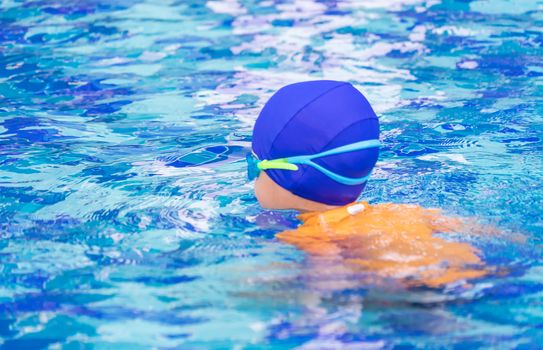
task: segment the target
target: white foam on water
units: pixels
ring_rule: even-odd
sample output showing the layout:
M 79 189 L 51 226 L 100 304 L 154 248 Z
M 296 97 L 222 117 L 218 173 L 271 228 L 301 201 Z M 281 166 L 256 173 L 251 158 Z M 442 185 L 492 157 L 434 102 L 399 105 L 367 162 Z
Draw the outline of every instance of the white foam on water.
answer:
M 214 12 L 220 14 L 226 14 L 234 16 L 240 15 L 245 13 L 248 11 L 236 0 L 223 0 L 221 1 L 215 0 L 213 1 L 207 1 L 206 6 Z
M 478 67 L 478 63 L 475 61 L 462 61 L 464 62 L 460 62 L 458 65 L 459 68 L 468 69 L 475 69 Z
M 412 6 L 419 5 L 417 10 L 421 12 L 432 6 L 441 2 L 440 0 L 382 0 L 378 1 L 370 0 L 349 0 L 340 2 L 338 6 L 342 8 L 355 9 L 382 9 L 392 11 L 397 11 L 407 6 Z
M 104 59 L 97 62 L 93 65 L 104 67 L 106 66 L 110 66 L 127 63 L 132 61 L 132 60 L 127 58 L 121 57 L 114 57 L 112 58 Z
M 470 164 L 470 162 L 466 160 L 466 158 L 461 154 L 449 154 L 439 153 L 435 153 L 433 154 L 424 155 L 417 158 L 421 160 L 432 161 L 439 161 L 445 159 L 443 158 L 448 159 L 458 163 L 466 164 Z

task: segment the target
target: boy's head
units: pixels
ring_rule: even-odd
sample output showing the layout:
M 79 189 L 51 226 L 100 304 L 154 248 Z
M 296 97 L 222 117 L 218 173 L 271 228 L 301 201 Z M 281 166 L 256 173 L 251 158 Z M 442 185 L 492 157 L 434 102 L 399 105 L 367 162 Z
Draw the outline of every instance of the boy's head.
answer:
M 265 105 L 255 124 L 253 132 L 252 151 L 260 162 L 258 167 L 263 169 L 255 185 L 256 194 L 259 201 L 264 207 L 276 209 L 315 209 L 348 204 L 356 200 L 362 191 L 379 155 L 379 120 L 365 97 L 349 83 L 323 80 L 298 83 L 286 86 L 275 93 Z M 315 155 L 319 157 L 299 157 Z

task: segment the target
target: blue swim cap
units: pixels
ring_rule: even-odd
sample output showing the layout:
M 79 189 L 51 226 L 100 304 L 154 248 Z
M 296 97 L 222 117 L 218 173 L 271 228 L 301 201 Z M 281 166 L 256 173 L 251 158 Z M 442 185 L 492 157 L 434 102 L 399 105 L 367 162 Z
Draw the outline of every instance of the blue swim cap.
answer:
M 283 87 L 273 95 L 263 108 L 254 126 L 252 146 L 253 150 L 260 160 L 266 160 L 313 154 L 360 141 L 379 139 L 379 124 L 377 116 L 364 96 L 349 83 L 336 81 L 321 80 L 297 83 Z M 366 184 L 354 185 L 346 185 L 338 183 L 310 166 L 302 165 L 298 171 L 271 169 L 265 171 L 269 177 L 280 186 L 294 194 L 313 201 L 331 205 L 343 205 L 356 201 Z M 314 162 L 338 174 L 349 177 L 358 178 L 369 175 L 376 162 L 379 154 L 378 147 L 314 159 Z

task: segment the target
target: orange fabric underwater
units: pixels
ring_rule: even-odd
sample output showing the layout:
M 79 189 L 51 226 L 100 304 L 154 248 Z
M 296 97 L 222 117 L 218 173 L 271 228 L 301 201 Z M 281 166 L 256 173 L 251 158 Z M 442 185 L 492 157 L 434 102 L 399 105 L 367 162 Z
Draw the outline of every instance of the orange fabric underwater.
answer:
M 488 270 L 478 255 L 480 251 L 466 243 L 449 241 L 436 236 L 435 233 L 461 232 L 461 230 L 469 227 L 466 221 L 456 218 L 444 217 L 439 209 L 426 209 L 416 205 L 396 204 L 379 204 L 371 206 L 367 202 L 362 202 L 327 211 L 303 214 L 298 217 L 304 223 L 299 228 L 279 233 L 278 238 L 299 248 L 312 255 L 338 258 L 355 271 L 373 273 L 382 277 L 398 279 L 411 286 L 439 287 L 457 281 L 481 277 L 487 274 Z

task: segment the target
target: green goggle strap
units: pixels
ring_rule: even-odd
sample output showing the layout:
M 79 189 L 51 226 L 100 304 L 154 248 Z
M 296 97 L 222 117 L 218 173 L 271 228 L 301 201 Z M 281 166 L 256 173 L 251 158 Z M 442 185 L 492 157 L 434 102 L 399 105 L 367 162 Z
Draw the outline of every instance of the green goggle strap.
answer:
M 271 160 L 266 160 L 260 161 L 257 165 L 257 167 L 261 170 L 273 169 L 290 170 L 294 171 L 298 170 L 298 166 L 294 165 L 296 164 L 289 163 L 287 158 L 283 158 L 279 159 Z

